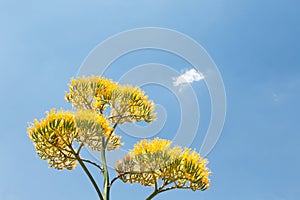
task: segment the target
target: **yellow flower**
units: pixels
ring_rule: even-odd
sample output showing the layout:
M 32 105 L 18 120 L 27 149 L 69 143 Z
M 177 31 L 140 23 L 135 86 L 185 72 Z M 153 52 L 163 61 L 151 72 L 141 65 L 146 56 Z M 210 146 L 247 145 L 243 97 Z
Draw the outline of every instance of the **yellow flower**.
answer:
M 188 188 L 194 190 L 204 190 L 209 188 L 209 176 L 211 173 L 206 166 L 207 160 L 200 157 L 200 155 L 195 151 L 188 149 L 183 150 L 178 146 L 171 148 L 171 141 L 157 138 L 153 140 L 143 140 L 134 145 L 133 149 L 122 161 L 118 163 L 115 169 L 119 174 L 126 173 L 126 175 L 120 177 L 123 182 L 139 183 L 145 186 L 152 186 L 156 183 L 157 185 L 160 178 L 162 182 L 167 182 L 174 183 L 177 188 Z
M 103 148 L 102 144 L 102 140 L 105 136 L 106 140 L 108 140 L 108 144 L 107 149 L 109 150 L 113 150 L 117 149 L 120 145 L 122 145 L 120 141 L 121 136 L 116 136 L 113 132 L 112 134 L 113 129 L 110 125 L 110 123 L 103 115 L 96 112 L 97 111 L 89 110 L 82 110 L 75 113 L 75 119 L 79 134 L 77 140 L 80 142 L 82 142 L 92 149 L 92 150 L 99 151 Z
M 155 138 L 155 139 L 151 141 L 149 140 L 142 140 L 138 143 L 134 145 L 133 152 L 133 153 L 137 155 L 137 154 L 141 154 L 154 153 L 159 151 L 168 150 L 169 150 L 171 145 L 171 141 L 167 140 L 164 140 L 159 138 Z
M 100 111 L 102 114 L 108 107 L 112 108 L 110 113 L 112 122 L 120 124 L 127 122 L 142 121 L 142 120 L 149 123 L 153 121 L 155 117 L 154 109 L 154 105 L 153 101 L 148 100 L 148 98 L 142 90 L 137 87 L 133 87 L 129 85 L 122 86 L 108 79 L 102 77 L 94 76 L 89 77 L 80 77 L 76 79 L 71 79 L 71 84 L 69 84 L 69 91 L 64 98 L 71 103 L 76 110 L 93 110 Z
M 103 78 L 98 76 L 91 76 L 89 77 L 80 77 L 76 79 L 72 78 L 71 80 L 71 84 L 69 84 L 69 91 L 66 95 L 65 98 L 68 102 L 72 103 L 73 107 L 77 110 L 88 109 L 101 109 L 102 112 L 105 108 L 104 105 L 110 102 L 112 92 L 118 84 L 108 79 Z
M 148 100 L 148 98 L 142 90 L 136 87 L 132 87 L 131 85 L 120 86 L 120 84 L 116 89 L 114 97 L 111 102 L 112 102 L 111 116 L 113 116 L 112 122 L 117 122 L 121 124 L 127 122 L 144 121 L 148 123 L 154 121 L 155 116 L 154 109 L 154 105 L 153 101 Z
M 63 169 L 73 169 L 76 164 L 76 160 L 74 155 L 72 151 L 72 144 L 73 140 L 77 137 L 77 130 L 75 126 L 74 118 L 71 112 L 57 111 L 53 108 L 47 115 L 47 116 L 39 121 L 35 119 L 33 123 L 28 128 L 28 133 L 30 138 L 34 144 L 38 155 L 44 160 L 48 160 L 49 166 L 60 170 Z

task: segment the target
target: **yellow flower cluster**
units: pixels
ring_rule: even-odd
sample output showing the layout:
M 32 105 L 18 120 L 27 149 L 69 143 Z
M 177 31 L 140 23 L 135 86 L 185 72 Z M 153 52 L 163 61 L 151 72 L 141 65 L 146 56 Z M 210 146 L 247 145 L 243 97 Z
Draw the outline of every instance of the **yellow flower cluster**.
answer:
M 154 109 L 154 105 L 153 101 L 148 100 L 148 96 L 145 95 L 144 91 L 136 87 L 136 88 L 133 87 L 129 85 L 124 85 L 126 86 L 119 86 L 114 96 L 115 98 L 112 99 L 112 105 L 111 114 L 113 123 L 117 122 L 121 124 L 127 122 L 141 121 L 143 120 L 148 123 L 153 121 L 155 117 Z
M 96 76 L 91 76 L 89 77 L 80 77 L 77 79 L 72 79 L 69 85 L 69 93 L 66 94 L 65 99 L 72 104 L 75 109 L 80 110 L 85 109 L 89 109 L 89 110 L 98 108 L 102 111 L 105 110 L 106 104 L 109 104 L 111 97 L 112 92 L 118 84 L 110 80 Z
M 100 114 L 104 112 L 109 105 L 110 107 L 110 115 L 109 119 L 114 123 L 122 124 L 126 122 L 143 121 L 149 122 L 153 121 L 155 116 L 154 111 L 154 105 L 153 101 L 148 100 L 148 98 L 142 90 L 136 87 L 136 88 L 129 85 L 122 86 L 108 79 L 100 77 L 90 76 L 92 77 L 84 77 L 76 79 L 72 79 L 69 88 L 69 93 L 66 94 L 66 100 L 71 103 L 76 110 L 95 110 L 100 111 Z
M 130 114 L 135 117 L 135 120 L 139 121 L 143 120 L 147 122 L 151 122 L 155 116 L 153 113 L 154 111 L 154 105 L 153 101 L 149 101 L 148 98 L 148 96 L 145 96 L 144 91 L 138 88 L 131 88 L 130 86 L 131 96 L 131 100 L 130 104 L 129 109 Z
M 94 99 L 95 100 L 93 104 L 95 108 L 99 109 L 100 111 L 104 111 L 110 104 L 112 97 L 113 93 L 117 87 L 119 85 L 115 82 L 112 82 L 111 80 L 99 77 L 98 85 L 97 90 L 95 94 Z
M 189 149 L 185 149 L 181 154 L 175 161 L 176 162 L 169 165 L 173 167 L 166 167 L 163 172 L 165 173 L 167 178 L 170 180 L 174 181 L 177 186 L 182 188 L 188 186 L 190 189 L 195 190 L 204 190 L 210 188 L 209 181 L 210 183 L 209 176 L 211 174 L 210 170 L 206 167 L 207 162 L 208 163 L 207 159 L 205 159 L 201 158 L 199 154 L 195 151 L 193 151 Z
M 69 91 L 65 97 L 67 101 L 71 103 L 77 112 L 75 113 L 51 110 L 46 117 L 40 121 L 35 120 L 28 129 L 29 136 L 35 145 L 36 151 L 41 158 L 49 161 L 50 166 L 59 169 L 73 169 L 76 163 L 76 153 L 72 146 L 74 142 L 78 142 L 80 147 L 87 146 L 94 150 L 99 151 L 104 148 L 108 150 L 114 150 L 121 146 L 121 137 L 114 133 L 114 128 L 117 124 L 121 124 L 127 122 L 139 121 L 143 120 L 147 122 L 151 122 L 155 116 L 154 111 L 154 103 L 148 100 L 143 91 L 138 88 L 134 88 L 131 86 L 122 86 L 108 79 L 97 76 L 81 77 L 76 79 L 72 79 L 69 85 Z M 108 106 L 110 109 L 105 110 Z M 78 144 L 74 146 L 78 147 Z
M 121 161 L 117 165 L 115 169 L 121 177 L 121 180 L 125 182 L 135 183 L 139 183 L 145 186 L 150 186 L 157 185 L 159 180 L 166 185 L 172 184 L 174 188 L 186 188 L 194 190 L 204 190 L 209 188 L 209 176 L 211 173 L 206 166 L 207 160 L 200 157 L 198 153 L 189 149 L 182 150 L 180 147 L 171 148 L 171 141 L 156 138 L 153 140 L 143 140 L 136 144 L 134 146 L 133 150 Z
M 147 140 L 142 140 L 134 145 L 134 147 L 132 151 L 134 155 L 151 153 L 155 153 L 161 151 L 169 150 L 172 143 L 172 142 L 168 140 L 158 139 L 160 138 L 155 138 L 155 139 L 151 141 Z
M 106 149 L 110 151 L 118 149 L 119 147 L 123 145 L 123 143 L 121 143 L 121 136 L 117 135 L 113 132 L 113 134 L 112 132 L 110 136 L 108 136 L 106 135 L 107 140 L 108 138 L 108 142 L 106 148 Z
M 75 113 L 65 111 L 52 109 L 47 115 L 47 116 L 39 121 L 35 119 L 33 123 L 28 128 L 28 133 L 30 138 L 34 144 L 38 155 L 44 160 L 48 160 L 49 166 L 60 170 L 64 169 L 68 169 L 72 170 L 76 164 L 76 159 L 74 146 L 74 142 L 78 142 L 89 147 L 94 150 L 99 151 L 103 148 L 102 143 L 108 140 L 106 148 L 108 150 L 115 150 L 122 144 L 120 141 L 121 137 L 113 133 L 113 129 L 110 125 L 110 123 L 103 115 L 91 110 L 82 110 Z
M 110 125 L 110 123 L 103 115 L 91 110 L 82 110 L 75 113 L 75 119 L 79 134 L 78 135 L 77 141 L 82 142 L 92 149 L 93 150 L 100 151 L 102 148 L 103 137 L 110 140 L 109 141 L 106 148 L 109 150 L 113 150 L 118 148 L 121 144 L 120 140 L 121 138 L 120 136 L 116 136 L 113 132 L 112 134 L 113 129 Z
M 77 137 L 78 133 L 76 128 L 74 124 L 74 118 L 71 112 L 66 112 L 60 111 L 56 112 L 53 108 L 48 114 L 46 118 L 39 121 L 35 119 L 33 124 L 28 127 L 28 133 L 30 138 L 35 145 L 36 150 L 38 155 L 44 160 L 48 160 L 49 166 L 60 170 L 65 169 L 72 170 L 76 164 L 76 160 L 74 154 L 72 150 L 72 144 L 73 140 Z

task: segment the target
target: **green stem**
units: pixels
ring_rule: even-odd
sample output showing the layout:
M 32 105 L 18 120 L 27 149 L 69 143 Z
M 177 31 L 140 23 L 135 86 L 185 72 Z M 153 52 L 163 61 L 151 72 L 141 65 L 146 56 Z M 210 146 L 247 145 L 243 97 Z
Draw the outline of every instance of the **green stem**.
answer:
M 159 190 L 154 190 L 154 192 L 149 195 L 146 199 L 146 200 L 150 200 L 159 193 Z
M 101 166 L 94 162 L 86 159 L 81 159 L 82 161 L 90 164 L 93 165 L 99 169 L 101 173 L 102 172 L 103 174 L 103 170 Z
M 102 139 L 102 147 L 101 151 L 102 165 L 104 166 L 102 166 L 104 178 L 104 186 L 103 192 L 104 190 L 104 196 L 105 200 L 109 200 L 110 198 L 110 190 L 111 186 L 109 178 L 109 174 L 107 165 L 105 151 L 111 136 L 113 132 L 116 128 L 118 124 L 121 119 L 119 119 L 114 125 L 112 130 L 109 135 L 106 141 L 104 136 Z
M 75 157 L 76 159 L 79 163 L 83 169 L 85 173 L 86 173 L 94 187 L 97 193 L 100 200 L 104 200 L 100 190 L 98 186 L 93 177 L 86 166 L 85 165 L 79 154 L 79 152 L 76 152 L 72 146 L 72 142 L 70 143 L 69 143 L 62 138 L 64 137 L 61 137 L 61 138 L 64 143 L 65 144 L 70 148 L 71 152 Z
M 102 168 L 104 172 L 104 184 L 103 186 L 104 200 L 109 200 L 110 187 L 109 180 L 109 176 L 107 164 L 106 160 L 105 151 L 106 147 L 105 149 L 105 139 L 103 136 L 102 141 L 102 147 L 103 147 L 101 151 L 102 165 L 103 165 Z
M 79 163 L 83 169 L 84 171 L 87 175 L 92 183 L 97 193 L 100 200 L 104 200 L 100 190 L 97 184 L 91 174 L 88 169 L 85 165 L 83 161 L 81 159 L 76 153 L 75 155 Z
M 157 181 L 155 183 L 155 188 L 153 192 L 154 193 L 152 193 L 145 199 L 147 200 L 151 200 L 153 197 L 162 192 L 169 190 L 170 189 L 165 190 L 167 189 L 164 189 L 164 187 L 172 183 L 173 182 L 164 181 L 162 185 L 158 188 Z

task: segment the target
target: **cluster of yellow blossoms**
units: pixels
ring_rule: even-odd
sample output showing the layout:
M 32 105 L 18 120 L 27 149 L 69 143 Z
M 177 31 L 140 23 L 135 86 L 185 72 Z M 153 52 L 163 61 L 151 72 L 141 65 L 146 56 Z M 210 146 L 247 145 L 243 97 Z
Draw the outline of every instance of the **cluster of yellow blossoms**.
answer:
M 65 95 L 66 100 L 72 104 L 76 112 L 68 112 L 52 110 L 42 121 L 35 120 L 28 129 L 29 136 L 35 145 L 38 154 L 41 158 L 49 161 L 50 166 L 59 169 L 73 169 L 76 163 L 76 152 L 73 144 L 76 142 L 81 146 L 86 146 L 96 151 L 100 151 L 101 149 L 114 150 L 118 148 L 122 145 L 121 140 L 121 136 L 116 135 L 114 132 L 115 125 L 134 120 L 139 121 L 144 120 L 147 122 L 152 122 L 154 115 L 154 103 L 148 100 L 143 91 L 137 88 L 130 86 L 122 86 L 106 78 L 93 76 L 89 77 L 81 77 L 77 79 L 72 79 L 69 85 L 69 92 Z M 107 107 L 110 107 L 109 113 L 104 113 Z
M 89 110 L 93 109 L 98 108 L 102 111 L 105 110 L 105 106 L 109 103 L 112 93 L 116 87 L 117 83 L 105 78 L 100 77 L 96 76 L 92 76 L 90 77 L 80 77 L 77 79 L 72 79 L 69 85 L 69 93 L 66 94 L 65 99 L 72 104 L 75 109 L 78 110 L 88 109 Z
M 107 109 L 105 108 L 110 107 L 109 119 L 114 123 L 122 124 L 126 122 L 143 121 L 149 122 L 153 121 L 155 116 L 154 111 L 154 105 L 153 101 L 148 100 L 148 98 L 141 89 L 126 85 L 124 86 L 118 84 L 108 79 L 103 78 L 99 77 L 89 77 L 87 78 L 83 77 L 76 80 L 72 79 L 71 83 L 69 86 L 69 93 L 67 93 L 65 98 L 68 102 L 72 103 L 73 107 L 78 110 L 87 109 L 93 109 L 101 112 L 102 113 Z
M 74 146 L 74 142 L 87 146 L 93 150 L 100 151 L 103 147 L 103 138 L 107 138 L 104 141 L 108 140 L 106 148 L 108 150 L 112 150 L 116 149 L 121 145 L 120 141 L 121 137 L 114 134 L 109 122 L 103 115 L 93 111 L 79 111 L 74 113 L 67 111 L 56 111 L 53 108 L 47 115 L 47 116 L 39 121 L 35 119 L 33 123 L 28 128 L 28 132 L 30 139 L 34 142 L 37 153 L 43 160 L 48 160 L 50 166 L 60 170 L 63 169 L 73 169 L 76 164 L 76 152 Z
M 111 126 L 110 122 L 102 115 L 104 114 L 100 114 L 95 111 L 91 110 L 82 110 L 75 113 L 75 117 L 76 125 L 80 134 L 78 136 L 77 141 L 83 143 L 93 150 L 98 151 L 100 151 L 103 147 L 104 143 L 102 142 L 108 140 L 107 146 L 105 148 L 108 150 L 114 150 L 118 148 L 121 144 L 120 140 L 122 136 L 118 136 L 114 134 L 113 129 Z M 103 140 L 104 137 L 107 140 Z
M 141 89 L 137 88 L 135 88 L 129 85 L 130 86 L 119 86 L 117 92 L 116 90 L 115 95 L 111 102 L 112 104 L 111 116 L 115 116 L 112 119 L 113 122 L 117 122 L 121 124 L 127 122 L 141 121 L 143 120 L 149 123 L 153 121 L 155 116 L 154 111 L 154 105 L 153 101 L 149 101 L 148 98 Z
M 33 124 L 28 127 L 28 132 L 30 139 L 34 142 L 37 153 L 43 160 L 48 160 L 49 166 L 58 169 L 73 169 L 76 164 L 76 159 L 73 151 L 72 144 L 74 140 L 78 135 L 78 131 L 75 125 L 74 115 L 70 112 L 66 112 L 60 111 L 56 112 L 53 108 L 48 114 L 45 119 L 41 119 L 41 122 L 35 119 Z
M 145 186 L 153 186 L 158 184 L 159 180 L 163 181 L 160 190 L 164 190 L 167 185 L 173 189 L 178 188 L 188 188 L 194 190 L 204 190 L 209 188 L 209 176 L 211 173 L 206 166 L 207 160 L 200 157 L 198 153 L 189 149 L 182 150 L 180 147 L 171 148 L 171 141 L 170 141 L 157 138 L 153 140 L 143 140 L 136 144 L 135 144 L 133 149 L 123 160 L 119 162 L 115 168 L 123 182 L 139 183 Z

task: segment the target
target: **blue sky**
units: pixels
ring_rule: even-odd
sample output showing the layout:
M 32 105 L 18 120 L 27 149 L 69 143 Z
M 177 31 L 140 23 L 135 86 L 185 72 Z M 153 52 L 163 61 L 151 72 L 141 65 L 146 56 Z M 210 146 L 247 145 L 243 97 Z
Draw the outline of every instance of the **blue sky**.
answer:
M 208 157 L 213 174 L 211 178 L 211 189 L 204 192 L 176 191 L 159 195 L 156 199 L 201 199 L 212 200 L 225 199 L 290 200 L 299 199 L 300 162 L 299 158 L 300 146 L 299 124 L 300 100 L 300 21 L 299 2 L 295 0 L 277 1 L 213 0 L 207 1 L 197 0 L 184 2 L 171 0 L 159 1 L 113 1 L 36 1 L 0 1 L 0 21 L 1 25 L 0 38 L 0 88 L 1 92 L 0 105 L 1 110 L 0 119 L 0 200 L 75 199 L 97 199 L 96 194 L 81 169 L 77 167 L 75 171 L 58 171 L 48 168 L 46 163 L 37 157 L 26 132 L 27 122 L 43 116 L 45 111 L 53 107 L 71 109 L 63 98 L 70 77 L 75 76 L 83 60 L 95 46 L 110 36 L 129 29 L 152 26 L 174 29 L 187 35 L 194 39 L 206 49 L 217 65 L 222 75 L 227 95 L 227 113 L 226 122 L 220 139 Z M 154 61 L 170 65 L 179 71 L 191 68 L 188 64 L 172 55 L 156 51 L 149 50 L 128 55 L 114 63 L 109 74 L 112 78 L 121 76 L 119 66 L 133 67 L 137 65 Z M 176 130 L 178 119 L 175 97 L 162 88 L 157 89 L 144 87 L 160 104 L 165 104 L 167 112 L 174 112 L 167 122 L 163 132 L 171 133 Z M 196 148 L 201 144 L 202 133 L 207 127 L 210 106 L 207 90 L 202 81 L 192 85 L 197 90 L 201 108 L 201 131 L 191 147 Z M 143 199 L 151 190 L 135 185 L 129 185 L 118 182 L 112 190 L 112 199 Z M 165 95 L 157 96 L 158 92 Z

